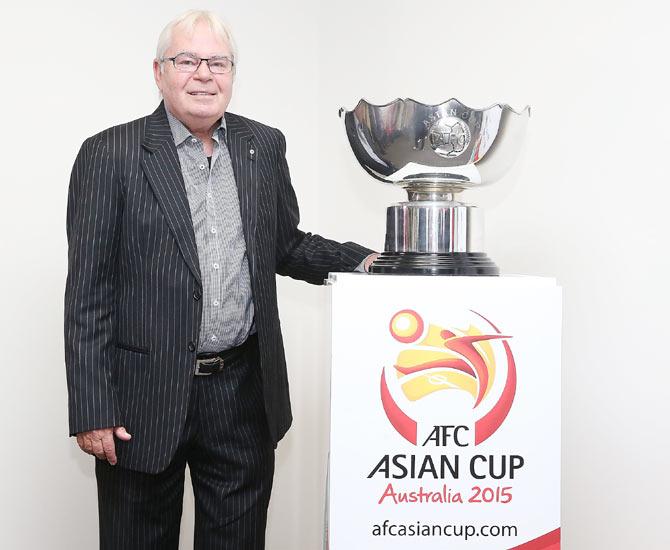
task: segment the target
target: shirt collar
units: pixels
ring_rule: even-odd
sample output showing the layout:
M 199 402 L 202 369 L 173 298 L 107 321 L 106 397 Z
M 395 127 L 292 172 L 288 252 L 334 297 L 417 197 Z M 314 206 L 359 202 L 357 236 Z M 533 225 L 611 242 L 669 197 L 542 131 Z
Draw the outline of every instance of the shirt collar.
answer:
M 190 130 L 166 108 L 165 109 L 175 144 L 177 146 L 181 145 L 184 141 L 192 136 Z M 219 132 L 222 132 L 223 137 L 225 140 L 227 127 L 226 126 L 225 116 L 222 116 L 218 124 L 215 129 L 215 134 L 213 137 L 217 140 Z

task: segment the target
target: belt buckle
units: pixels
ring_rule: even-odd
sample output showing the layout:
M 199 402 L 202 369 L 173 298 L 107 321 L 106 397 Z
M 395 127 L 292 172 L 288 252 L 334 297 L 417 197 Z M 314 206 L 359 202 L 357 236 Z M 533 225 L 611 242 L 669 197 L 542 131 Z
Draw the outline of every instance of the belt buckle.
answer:
M 206 376 L 214 374 L 214 372 L 201 372 L 200 366 L 217 367 L 219 373 L 222 368 L 224 362 L 222 358 L 218 357 L 203 359 L 196 359 L 195 376 Z

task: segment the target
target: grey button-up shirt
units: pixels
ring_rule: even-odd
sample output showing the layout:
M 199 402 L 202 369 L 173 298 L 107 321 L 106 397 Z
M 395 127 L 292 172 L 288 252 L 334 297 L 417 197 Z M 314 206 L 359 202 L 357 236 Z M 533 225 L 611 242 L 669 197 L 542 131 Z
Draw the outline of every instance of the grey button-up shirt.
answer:
M 203 314 L 198 346 L 198 352 L 222 351 L 243 343 L 252 330 L 254 312 L 246 247 L 243 234 L 237 189 L 229 153 L 225 140 L 226 127 L 224 116 L 213 134 L 214 146 L 210 167 L 201 141 L 193 136 L 184 125 L 167 110 L 167 115 L 178 154 L 192 218 L 203 285 Z

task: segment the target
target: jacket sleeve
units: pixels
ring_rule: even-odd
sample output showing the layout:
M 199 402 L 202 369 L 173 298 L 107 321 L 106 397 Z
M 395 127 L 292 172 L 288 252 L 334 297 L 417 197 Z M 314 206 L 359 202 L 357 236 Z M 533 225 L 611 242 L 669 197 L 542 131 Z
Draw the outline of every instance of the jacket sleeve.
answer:
M 281 275 L 285 275 L 314 284 L 323 284 L 329 272 L 352 272 L 373 251 L 353 242 L 339 243 L 316 234 L 306 233 L 298 229 L 300 217 L 296 195 L 291 183 L 288 165 L 285 157 L 286 149 L 285 136 L 276 129 L 279 147 L 277 162 L 277 217 L 276 272 Z
M 85 431 L 118 425 L 120 421 L 115 392 L 110 377 L 115 358 L 114 335 L 114 313 L 117 254 L 123 206 L 120 185 L 115 176 L 114 165 L 100 137 L 93 137 L 84 142 L 74 163 L 69 186 L 67 210 L 68 271 L 66 282 L 64 312 L 65 358 L 69 399 L 69 417 L 70 435 Z

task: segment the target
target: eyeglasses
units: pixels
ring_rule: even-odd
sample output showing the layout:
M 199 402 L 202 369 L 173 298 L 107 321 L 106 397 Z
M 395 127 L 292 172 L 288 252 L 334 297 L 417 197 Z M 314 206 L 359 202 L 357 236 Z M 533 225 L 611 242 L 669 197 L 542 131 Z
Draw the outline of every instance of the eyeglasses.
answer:
M 225 56 L 216 56 L 208 58 L 201 58 L 189 53 L 178 53 L 175 57 L 161 58 L 160 61 L 164 62 L 168 60 L 172 62 L 177 71 L 185 73 L 193 73 L 197 71 L 202 61 L 206 62 L 211 73 L 216 74 L 225 74 L 231 72 L 234 66 L 234 61 Z

